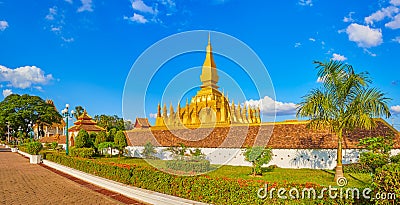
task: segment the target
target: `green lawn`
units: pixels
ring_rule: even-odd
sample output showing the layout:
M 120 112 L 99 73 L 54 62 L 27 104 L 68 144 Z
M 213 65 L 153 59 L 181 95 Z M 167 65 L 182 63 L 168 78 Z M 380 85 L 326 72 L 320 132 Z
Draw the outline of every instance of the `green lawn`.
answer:
M 212 177 L 222 177 L 236 179 L 247 179 L 264 180 L 268 182 L 304 184 L 308 182 L 325 186 L 330 186 L 328 185 L 336 186 L 336 182 L 334 182 L 334 170 L 305 169 L 299 169 L 277 168 L 264 172 L 262 177 L 254 177 L 250 175 L 251 171 L 251 167 L 241 166 L 231 166 L 225 165 L 223 166 L 211 165 L 215 168 L 219 167 L 219 168 L 206 174 Z M 152 166 L 145 160 L 137 158 L 120 157 L 114 156 L 109 158 L 103 157 L 94 159 L 104 162 L 143 166 Z M 371 176 L 368 174 L 352 174 L 345 173 L 345 176 L 348 181 L 347 187 L 363 187 L 368 186 L 371 182 Z M 165 161 L 161 160 L 147 160 L 152 164 L 159 168 L 165 168 Z

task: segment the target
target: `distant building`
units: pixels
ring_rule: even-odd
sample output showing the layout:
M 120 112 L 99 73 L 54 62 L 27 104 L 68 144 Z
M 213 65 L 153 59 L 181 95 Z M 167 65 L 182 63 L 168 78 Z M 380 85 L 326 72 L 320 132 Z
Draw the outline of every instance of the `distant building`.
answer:
M 97 125 L 97 122 L 96 122 L 88 115 L 86 110 L 85 109 L 81 116 L 79 116 L 77 121 L 74 122 L 74 126 L 70 127 L 68 130 L 70 138 L 73 137 L 77 136 L 77 135 L 80 130 L 84 130 L 88 132 L 89 133 L 97 133 L 101 131 L 105 131 L 105 128 L 103 128 Z
M 135 130 L 136 129 L 140 128 L 138 129 L 143 128 L 150 128 L 151 126 L 147 118 L 136 118 L 134 125 Z
M 44 138 L 48 138 L 47 140 L 51 138 L 59 139 L 61 137 L 65 134 L 65 128 L 66 124 L 64 120 L 62 118 L 60 122 L 56 123 L 49 124 L 45 123 L 38 128 L 38 125 L 36 124 L 32 127 L 35 134 L 36 137 L 39 138 L 42 136 L 43 133 L 44 137 Z M 46 104 L 47 103 L 53 106 L 56 111 L 58 112 L 56 107 L 54 106 L 54 102 L 51 100 L 46 100 Z

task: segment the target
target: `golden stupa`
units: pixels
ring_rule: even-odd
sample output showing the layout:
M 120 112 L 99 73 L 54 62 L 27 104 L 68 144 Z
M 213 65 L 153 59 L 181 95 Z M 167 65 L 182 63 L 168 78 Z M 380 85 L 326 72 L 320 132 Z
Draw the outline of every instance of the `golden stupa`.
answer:
M 241 107 L 240 103 L 236 104 L 232 101 L 231 105 L 226 95 L 220 92 L 217 85 L 219 79 L 215 62 L 213 57 L 212 48 L 209 35 L 208 40 L 208 44 L 206 48 L 206 56 L 202 68 L 202 72 L 200 79 L 202 83 L 201 88 L 193 98 L 190 101 L 186 100 L 186 105 L 182 108 L 178 102 L 176 113 L 171 102 L 169 114 L 167 112 L 167 107 L 165 103 L 161 112 L 161 105 L 158 104 L 155 127 L 180 127 L 183 125 L 186 127 L 200 127 L 200 125 L 227 126 L 233 124 L 256 124 L 261 123 L 260 111 L 259 107 L 256 108 L 248 106 Z

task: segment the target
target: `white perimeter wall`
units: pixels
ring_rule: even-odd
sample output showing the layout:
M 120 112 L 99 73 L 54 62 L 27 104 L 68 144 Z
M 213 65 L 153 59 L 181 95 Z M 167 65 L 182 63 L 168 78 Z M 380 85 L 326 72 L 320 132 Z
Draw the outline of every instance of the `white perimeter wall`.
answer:
M 302 168 L 325 169 L 334 169 L 336 165 L 336 149 L 273 149 L 273 160 L 267 165 L 276 165 L 283 168 Z M 251 163 L 245 161 L 243 155 L 244 149 L 234 148 L 200 148 L 202 152 L 211 163 L 212 164 L 220 164 L 238 166 L 251 166 Z M 343 164 L 358 162 L 359 156 L 362 150 L 358 149 L 343 149 Z M 145 147 L 142 146 L 130 146 L 126 147 L 128 151 L 127 155 L 133 157 L 141 157 L 141 153 Z M 168 147 L 155 147 L 157 152 L 156 156 L 164 160 L 172 159 L 171 153 L 164 150 Z M 400 149 L 393 149 L 391 154 L 394 155 L 400 153 Z M 190 148 L 194 150 L 196 148 Z

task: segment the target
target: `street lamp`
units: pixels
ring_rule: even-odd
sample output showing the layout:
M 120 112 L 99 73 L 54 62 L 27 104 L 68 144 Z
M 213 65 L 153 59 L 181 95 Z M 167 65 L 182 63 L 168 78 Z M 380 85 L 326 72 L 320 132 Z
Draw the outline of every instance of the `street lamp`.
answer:
M 28 125 L 30 140 L 31 143 L 32 141 L 32 136 L 33 138 L 32 134 L 33 135 L 32 133 L 33 129 L 32 128 L 33 124 L 31 120 L 30 123 Z
M 8 140 L 7 138 L 9 144 L 10 140 L 10 126 L 9 122 L 7 122 L 8 132 Z
M 73 117 L 74 111 L 73 109 L 69 114 L 68 108 L 69 110 L 69 104 L 66 104 L 65 108 L 62 111 L 62 115 L 65 119 L 66 125 L 66 155 L 70 154 L 69 153 L 69 144 L 68 129 L 68 125 L 69 117 Z

